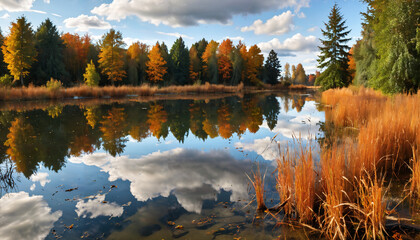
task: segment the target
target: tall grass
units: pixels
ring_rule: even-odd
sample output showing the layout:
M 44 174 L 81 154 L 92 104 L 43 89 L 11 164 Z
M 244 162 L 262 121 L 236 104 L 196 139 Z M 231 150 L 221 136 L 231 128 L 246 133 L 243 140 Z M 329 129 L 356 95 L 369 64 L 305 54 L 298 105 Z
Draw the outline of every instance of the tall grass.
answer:
M 358 156 L 365 161 L 367 170 L 372 170 L 371 166 L 376 165 L 380 170 L 382 167 L 389 168 L 393 168 L 403 166 L 412 156 L 412 146 L 416 147 L 420 145 L 420 95 L 407 95 L 401 94 L 393 96 L 386 96 L 376 91 L 370 89 L 360 88 L 358 89 L 342 89 L 328 90 L 322 94 L 322 101 L 326 104 L 331 106 L 332 108 L 327 116 L 332 123 L 337 127 L 356 127 L 359 131 L 357 142 L 359 151 Z
M 282 155 L 277 159 L 277 169 L 276 184 L 280 199 L 284 204 L 283 208 L 285 213 L 288 217 L 292 216 L 293 212 L 294 194 L 294 158 L 290 154 L 288 147 Z
M 257 206 L 257 210 L 262 211 L 266 210 L 267 208 L 265 204 L 265 200 L 264 196 L 265 192 L 264 188 L 265 182 L 265 176 L 266 175 L 262 176 L 261 175 L 259 164 L 257 166 L 257 170 L 252 172 L 252 177 L 248 176 L 249 180 L 250 180 L 255 191 L 256 197 Z

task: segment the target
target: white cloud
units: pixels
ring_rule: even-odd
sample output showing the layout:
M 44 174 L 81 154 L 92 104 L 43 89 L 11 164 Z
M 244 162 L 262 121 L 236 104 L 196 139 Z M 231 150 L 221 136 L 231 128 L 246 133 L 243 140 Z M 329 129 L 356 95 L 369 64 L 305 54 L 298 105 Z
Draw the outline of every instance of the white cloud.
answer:
M 195 25 L 203 23 L 217 23 L 226 24 L 230 23 L 233 16 L 240 14 L 244 15 L 249 14 L 255 14 L 271 10 L 292 7 L 297 13 L 303 7 L 309 7 L 309 0 L 266 0 L 262 1 L 258 0 L 204 0 L 200 1 L 192 0 L 114 0 L 108 4 L 102 4 L 91 11 L 95 15 L 106 16 L 108 20 L 121 20 L 133 15 L 141 19 L 142 21 L 149 22 L 156 25 L 163 24 L 175 27 Z
M 129 158 L 128 156 L 112 157 L 103 153 L 97 153 L 80 157 L 73 157 L 68 160 L 73 163 L 83 163 L 87 165 L 100 167 L 103 172 L 109 173 L 109 181 L 115 181 L 118 179 L 130 181 L 130 192 L 140 201 L 145 201 L 160 196 L 167 197 L 172 193 L 175 195 L 179 202 L 187 211 L 200 213 L 204 199 L 214 199 L 215 194 L 219 192 L 223 189 L 227 191 L 232 191 L 231 200 L 245 199 L 248 195 L 246 184 L 245 172 L 251 168 L 250 162 L 239 161 L 235 159 L 226 152 L 218 151 L 207 153 L 202 151 L 183 149 L 177 148 L 169 151 L 161 152 L 155 152 L 137 159 Z
M 48 173 L 44 172 L 40 172 L 35 174 L 30 177 L 30 180 L 34 182 L 39 182 L 42 187 L 43 187 L 47 184 L 45 183 L 49 183 L 51 180 L 48 179 L 49 175 Z
M 29 196 L 29 194 L 25 192 L 20 192 L 16 193 L 5 194 L 0 200 L 0 223 L 0 236 L 2 236 L 2 240 L 28 239 L 39 240 L 44 239 L 49 233 L 54 224 L 62 215 L 61 211 L 52 212 L 46 201 L 44 201 L 42 196 Z
M 319 128 L 316 124 L 322 120 L 318 117 L 307 114 L 301 114 L 303 115 L 296 116 L 289 119 L 279 119 L 275 127 L 272 132 L 281 134 L 284 137 L 291 139 L 295 137 L 302 137 L 302 139 L 306 139 L 313 138 L 319 133 Z M 265 121 L 261 127 L 263 128 L 270 129 Z
M 128 46 L 129 46 L 133 43 L 137 42 L 144 43 L 149 45 L 153 45 L 157 42 L 156 41 L 146 40 L 142 40 L 137 38 L 133 38 L 128 37 L 124 38 L 123 39 L 124 43 Z M 129 141 L 132 142 L 137 142 L 137 140 L 131 138 L 131 140 L 129 137 Z M 101 37 L 98 39 L 99 40 Z
M 89 218 L 95 218 L 99 216 L 105 216 L 120 217 L 123 213 L 123 207 L 122 207 L 115 203 L 108 203 L 104 202 L 105 200 L 105 195 L 98 195 L 96 197 L 85 202 L 84 200 L 79 200 L 77 204 L 76 205 L 76 210 L 75 210 L 79 218 L 80 217 L 86 218 L 89 214 Z
M 168 36 L 172 36 L 177 38 L 181 37 L 185 39 L 192 39 L 194 38 L 184 34 L 181 34 L 176 32 L 172 33 L 162 32 L 156 32 L 159 34 Z
M 50 4 L 50 0 L 44 0 L 44 3 Z
M 6 19 L 10 18 L 10 15 L 7 13 L 4 14 L 4 15 L 0 17 L 0 19 Z
M 1 0 L 0 3 L 0 11 L 3 10 L 11 12 L 26 11 L 30 10 L 32 8 L 34 0 Z
M 50 14 L 56 17 L 63 17 L 61 15 L 54 13 L 52 13 Z
M 304 59 L 303 62 L 304 63 L 314 63 L 317 61 L 313 58 L 306 58 L 308 59 Z
M 317 50 L 317 46 L 319 45 L 319 41 L 316 37 L 311 35 L 306 37 L 299 33 L 298 33 L 290 38 L 288 38 L 282 42 L 277 38 L 275 38 L 267 42 L 262 42 L 258 44 L 258 45 L 263 52 L 268 52 L 272 49 L 278 52 L 282 56 L 293 56 L 295 52 L 313 52 Z
M 75 18 L 68 18 L 63 21 L 66 27 L 69 28 L 76 28 L 76 31 L 81 31 L 85 32 L 90 30 L 88 29 L 110 29 L 111 27 L 110 23 L 98 18 L 97 16 L 89 16 L 82 14 Z
M 242 27 L 241 30 L 243 32 L 250 31 L 254 31 L 255 34 L 260 35 L 264 34 L 269 35 L 282 35 L 291 31 L 294 27 L 293 22 L 293 18 L 294 14 L 290 11 L 287 11 L 268 20 L 264 23 L 263 21 L 259 19 L 255 21 L 254 22 L 251 26 Z
M 216 41 L 220 43 L 226 39 L 229 39 L 233 42 L 237 42 L 242 41 L 242 43 L 245 39 L 243 37 L 239 36 L 235 37 L 230 37 L 228 36 L 222 39 Z
M 319 29 L 317 28 L 319 27 L 316 26 L 312 27 L 306 30 L 309 32 L 314 32 Z
M 235 143 L 235 147 L 242 148 L 245 150 L 249 151 L 253 151 L 262 156 L 265 160 L 272 161 L 278 158 L 279 157 L 278 144 L 280 143 L 284 143 L 286 142 L 281 142 L 274 140 L 273 140 L 269 137 L 265 137 L 267 138 L 259 139 L 255 139 L 253 143 L 245 143 L 239 142 Z

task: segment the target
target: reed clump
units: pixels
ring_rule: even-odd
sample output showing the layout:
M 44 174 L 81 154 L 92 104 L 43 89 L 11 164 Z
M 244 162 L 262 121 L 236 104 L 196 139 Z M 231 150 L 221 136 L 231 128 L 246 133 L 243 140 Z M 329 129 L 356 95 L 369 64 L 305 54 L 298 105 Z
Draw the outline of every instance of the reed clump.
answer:
M 251 177 L 247 175 L 252 184 L 253 187 L 255 191 L 256 196 L 257 208 L 258 211 L 263 211 L 267 209 L 266 205 L 265 204 L 264 196 L 265 192 L 264 188 L 265 182 L 265 176 L 266 175 L 262 176 L 261 175 L 259 164 L 257 166 L 257 170 L 252 172 L 252 173 Z

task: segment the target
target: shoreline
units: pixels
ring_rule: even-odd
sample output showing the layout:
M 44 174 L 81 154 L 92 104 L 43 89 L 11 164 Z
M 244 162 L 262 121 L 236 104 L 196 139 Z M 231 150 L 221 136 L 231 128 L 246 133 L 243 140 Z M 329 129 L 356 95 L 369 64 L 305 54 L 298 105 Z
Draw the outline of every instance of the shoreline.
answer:
M 97 87 L 81 86 L 72 87 L 68 88 L 50 89 L 44 86 L 34 87 L 34 86 L 14 88 L 0 88 L 0 102 L 32 101 L 35 100 L 59 100 L 98 99 L 135 98 L 157 96 L 174 97 L 193 96 L 202 94 L 211 95 L 220 95 L 227 94 L 240 95 L 252 93 L 287 91 L 305 91 L 309 90 L 316 91 L 320 88 L 318 87 L 299 85 L 284 86 L 283 84 L 273 85 L 264 85 L 264 88 L 259 88 L 240 85 L 234 86 L 207 84 L 202 85 L 170 86 L 158 88 L 158 87 L 146 85 L 138 86 L 120 86 L 116 87 L 112 86 Z

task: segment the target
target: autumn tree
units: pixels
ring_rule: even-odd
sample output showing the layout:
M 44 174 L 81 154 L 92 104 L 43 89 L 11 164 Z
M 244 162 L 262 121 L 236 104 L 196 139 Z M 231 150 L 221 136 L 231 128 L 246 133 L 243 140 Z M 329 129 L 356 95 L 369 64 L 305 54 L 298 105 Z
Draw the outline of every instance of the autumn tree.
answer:
M 208 44 L 208 42 L 205 38 L 202 39 L 194 44 L 195 47 L 197 51 L 197 55 L 200 60 L 200 70 L 199 79 L 202 80 L 205 78 L 203 68 L 202 56 Z
M 34 38 L 34 34 L 30 23 L 28 23 L 25 17 L 19 17 L 16 22 L 13 22 L 10 28 L 10 33 L 7 38 L 6 38 L 2 47 L 2 51 L 4 55 L 4 61 L 8 64 L 8 68 L 11 74 L 15 80 L 20 80 L 23 87 L 24 83 L 23 78 L 29 74 L 29 71 L 32 65 L 36 60 L 36 52 Z
M 192 83 L 196 83 L 199 79 L 200 81 L 201 65 L 201 61 L 198 55 L 198 52 L 195 46 L 196 45 L 192 45 L 189 52 L 190 64 L 189 73 L 190 81 L 191 79 Z
M 182 38 L 183 37 L 179 37 L 174 43 L 170 51 L 170 55 L 172 62 L 172 83 L 182 85 L 184 85 L 188 83 L 189 75 L 189 52 Z
M 98 86 L 100 79 L 100 77 L 96 70 L 96 68 L 92 60 L 91 61 L 87 66 L 84 76 L 84 80 L 86 85 L 91 86 Z
M 121 81 L 126 75 L 124 68 L 124 52 L 123 48 L 124 44 L 121 32 L 111 29 L 108 33 L 103 35 L 101 42 L 100 40 L 100 45 L 99 64 L 103 74 L 106 75 L 114 86 L 115 81 Z
M 160 47 L 159 43 L 156 43 L 156 44 L 152 49 L 149 54 L 149 60 L 146 65 L 147 65 L 147 73 L 150 81 L 154 82 L 155 83 L 160 82 L 164 80 L 163 78 L 164 76 L 167 72 L 166 62 L 161 55 Z
M 147 68 L 146 64 L 148 60 L 149 49 L 147 45 L 143 43 L 137 42 L 136 42 L 131 45 L 130 46 L 127 51 L 128 65 L 128 79 L 131 84 L 136 85 L 140 84 L 145 82 L 147 78 L 147 74 L 146 72 Z
M 290 65 L 291 64 L 287 63 L 285 65 L 285 70 L 284 79 L 286 82 L 287 83 L 291 83 L 291 76 L 290 69 Z
M 48 18 L 39 26 L 35 35 L 35 47 L 37 51 L 38 55 L 38 61 L 34 65 L 35 82 L 40 85 L 44 84 L 51 78 L 57 79 L 63 81 L 63 77 L 67 74 L 65 69 L 63 52 L 65 47 L 64 43 L 60 36 L 56 27 Z
M 306 84 L 306 74 L 302 64 L 300 63 L 299 63 L 296 68 L 296 74 L 295 83 L 298 84 Z
M 229 81 L 231 80 L 232 74 L 232 68 L 233 68 L 232 64 L 231 57 L 233 46 L 232 42 L 230 39 L 226 39 L 219 45 L 219 50 L 217 54 L 218 62 L 218 69 L 220 78 L 223 82 L 225 84 Z
M 95 53 L 95 47 L 91 43 L 91 39 L 87 34 L 81 37 L 77 34 L 66 33 L 61 36 L 65 46 L 64 53 L 64 62 L 65 68 L 69 75 L 67 81 L 68 82 L 80 82 L 83 78 L 83 73 L 85 69 L 88 62 L 89 61 L 97 57 Z
M 211 83 L 217 83 L 218 81 L 218 74 L 217 55 L 218 45 L 220 44 L 212 40 L 207 46 L 202 56 L 203 64 L 203 70 L 206 77 L 206 80 Z
M 109 110 L 107 115 L 103 116 L 103 120 L 101 121 L 101 125 L 100 129 L 103 134 L 102 138 L 103 140 L 103 145 L 104 149 L 108 151 L 114 158 L 118 154 L 123 153 L 125 146 L 125 142 L 128 141 L 125 137 L 126 119 L 126 115 L 123 108 L 113 108 Z
M 296 67 L 295 65 L 292 65 L 292 66 L 291 70 L 292 68 L 292 73 L 291 80 L 293 84 L 297 83 L 295 82 L 297 74 Z
M 350 47 L 345 44 L 351 39 L 345 37 L 351 32 L 347 30 L 346 22 L 340 12 L 339 8 L 336 3 L 332 9 L 329 16 L 329 22 L 325 24 L 325 30 L 322 28 L 322 33 L 325 39 L 321 39 L 321 45 L 319 48 L 321 52 L 318 58 L 319 68 L 325 69 L 316 81 L 317 85 L 321 85 L 323 89 L 342 87 L 348 86 L 351 82 L 350 75 L 348 71 L 348 59 Z
M 256 45 L 252 45 L 254 46 L 251 46 L 246 54 L 246 65 L 246 76 L 248 79 L 249 83 L 250 83 L 257 86 L 261 85 L 261 79 L 260 81 L 261 72 L 263 68 L 263 64 L 264 58 L 259 47 Z
M 350 49 L 348 57 L 348 71 L 350 75 L 352 81 L 355 77 L 356 69 L 356 64 L 353 54 L 354 56 L 354 47 L 356 46 L 354 46 Z
M 281 72 L 281 67 L 280 62 L 278 58 L 277 53 L 273 50 L 271 50 L 266 61 L 264 66 L 265 72 L 265 82 L 269 84 L 274 84 L 278 83 L 278 80 L 280 76 Z
M 167 45 L 163 42 L 159 45 L 160 49 L 160 52 L 161 56 L 166 63 L 164 66 L 167 68 L 166 74 L 163 75 L 163 83 L 165 84 L 169 84 L 170 82 L 170 77 L 172 74 L 173 70 L 173 66 L 172 59 L 169 53 Z

